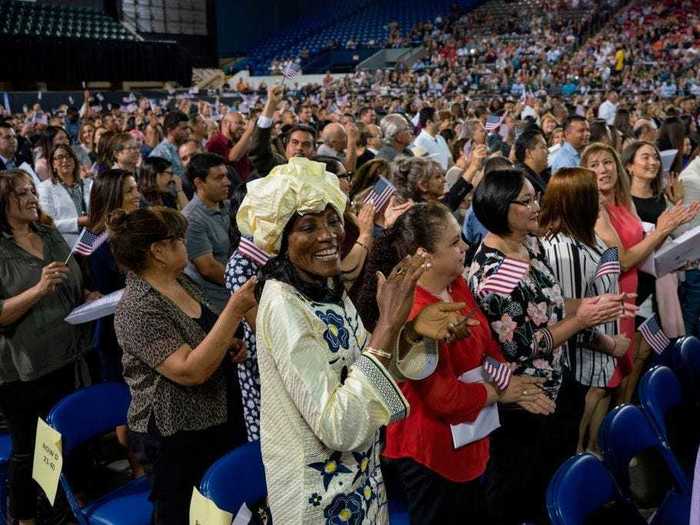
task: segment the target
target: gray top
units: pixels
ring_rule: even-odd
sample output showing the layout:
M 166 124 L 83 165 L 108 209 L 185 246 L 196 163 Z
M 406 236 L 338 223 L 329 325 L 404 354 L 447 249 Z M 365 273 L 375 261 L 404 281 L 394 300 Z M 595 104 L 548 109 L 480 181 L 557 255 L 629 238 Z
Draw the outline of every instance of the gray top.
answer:
M 203 385 L 185 386 L 172 382 L 155 369 L 184 344 L 196 349 L 206 335 L 196 320 L 189 317 L 170 300 L 137 275 L 129 273 L 126 280 L 125 292 L 117 307 L 114 322 L 117 339 L 124 352 L 122 359 L 125 379 L 129 387 L 132 398 L 128 413 L 129 429 L 147 434 L 149 420 L 152 414 L 158 431 L 166 437 L 180 431 L 202 430 L 225 422 L 227 417 L 226 396 L 226 386 L 223 372 L 220 367 Z M 203 303 L 203 297 L 195 285 L 184 275 L 177 280 L 197 302 Z
M 0 326 L 0 384 L 16 381 L 32 381 L 75 361 L 91 347 L 91 330 L 89 324 L 69 325 L 63 320 L 72 310 L 83 302 L 83 279 L 78 265 L 72 257 L 68 264 L 70 271 L 67 278 L 54 292 L 42 298 L 19 320 L 7 326 Z M 43 261 L 16 245 L 12 235 L 4 232 L 0 233 L 0 312 L 6 300 L 27 290 L 39 282 L 43 266 L 55 261 L 64 262 L 70 250 L 61 234 L 54 228 L 37 224 L 34 228 L 43 241 L 44 246 Z
M 229 234 L 231 218 L 229 201 L 224 201 L 218 208 L 212 209 L 207 207 L 195 194 L 193 198 L 182 211 L 183 215 L 189 220 L 186 235 L 186 244 L 189 262 L 185 272 L 190 277 L 202 288 L 206 299 L 216 314 L 221 313 L 230 295 L 224 286 L 205 279 L 197 270 L 192 260 L 206 254 L 212 254 L 217 261 L 225 268 L 231 253 L 231 246 Z

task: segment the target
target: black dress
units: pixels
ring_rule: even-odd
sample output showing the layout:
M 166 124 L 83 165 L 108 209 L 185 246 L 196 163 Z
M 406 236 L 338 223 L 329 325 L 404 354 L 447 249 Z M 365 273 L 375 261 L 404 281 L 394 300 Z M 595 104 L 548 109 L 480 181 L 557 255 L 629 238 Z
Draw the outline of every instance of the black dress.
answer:
M 668 206 L 665 197 L 662 193 L 656 196 L 648 198 L 632 197 L 638 214 L 642 222 L 656 224 L 659 217 Z M 639 307 L 650 295 L 652 299 L 653 312 L 658 313 L 655 290 L 655 277 L 640 270 L 636 303 Z M 637 317 L 637 326 L 645 319 Z

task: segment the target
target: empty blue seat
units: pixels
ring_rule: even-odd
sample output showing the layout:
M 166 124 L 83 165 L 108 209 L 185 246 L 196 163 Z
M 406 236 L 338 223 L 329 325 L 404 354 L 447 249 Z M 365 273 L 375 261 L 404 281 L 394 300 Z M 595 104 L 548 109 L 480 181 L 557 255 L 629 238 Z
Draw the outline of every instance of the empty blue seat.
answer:
M 615 408 L 606 416 L 600 428 L 599 441 L 605 463 L 613 475 L 621 492 L 627 497 L 631 497 L 629 466 L 631 460 L 645 451 L 655 450 L 662 459 L 671 478 L 672 482 L 651 523 L 655 525 L 684 525 L 688 523 L 690 508 L 690 486 L 686 476 L 666 442 L 659 436 L 649 420 L 638 406 L 631 405 L 623 405 Z
M 624 515 L 624 523 L 629 525 L 646 523 L 635 507 L 620 493 L 612 476 L 603 463 L 596 457 L 587 453 L 571 457 L 559 467 L 549 484 L 546 494 L 547 511 L 552 525 L 583 525 L 591 515 L 613 501 L 622 519 Z
M 67 396 L 54 406 L 47 419 L 48 424 L 61 433 L 64 458 L 69 458 L 72 451 L 80 445 L 91 439 L 113 431 L 118 426 L 126 424 L 130 396 L 128 387 L 121 383 L 103 383 L 79 390 Z M 134 480 L 94 501 L 82 507 L 75 496 L 66 477 L 62 473 L 61 484 L 71 508 L 80 525 L 151 525 L 152 503 L 147 499 L 150 492 L 149 480 L 144 477 Z
M 658 366 L 651 369 L 643 376 L 639 386 L 639 398 L 641 407 L 650 419 L 662 439 L 668 443 L 668 433 L 666 423 L 666 416 L 671 409 L 681 404 L 683 400 L 681 392 L 681 385 L 671 369 L 664 366 Z

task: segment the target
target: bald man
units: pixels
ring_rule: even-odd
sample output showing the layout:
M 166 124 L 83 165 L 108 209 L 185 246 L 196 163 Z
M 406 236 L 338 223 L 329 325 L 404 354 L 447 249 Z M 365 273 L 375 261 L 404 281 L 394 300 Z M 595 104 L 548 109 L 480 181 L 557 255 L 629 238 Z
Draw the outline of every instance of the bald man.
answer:
M 237 112 L 227 112 L 220 122 L 220 130 L 210 138 L 206 145 L 206 150 L 211 153 L 216 153 L 226 159 L 228 164 L 234 167 L 242 181 L 246 181 L 252 176 L 253 166 L 247 154 L 250 148 L 251 140 L 254 129 L 254 121 L 247 123 L 242 114 Z
M 321 139 L 323 143 L 317 150 L 317 154 L 321 156 L 328 156 L 336 158 L 343 163 L 347 171 L 354 171 L 357 157 L 357 142 L 359 133 L 354 123 L 349 123 L 345 129 L 340 123 L 330 123 L 323 128 L 321 135 Z

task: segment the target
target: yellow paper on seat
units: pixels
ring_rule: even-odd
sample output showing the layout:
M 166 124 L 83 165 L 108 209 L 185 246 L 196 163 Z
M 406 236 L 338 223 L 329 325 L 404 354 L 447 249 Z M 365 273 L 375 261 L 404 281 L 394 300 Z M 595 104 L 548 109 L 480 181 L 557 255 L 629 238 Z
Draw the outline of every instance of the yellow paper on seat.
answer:
M 42 418 L 38 418 L 33 464 L 32 477 L 39 485 L 45 493 L 50 503 L 54 504 L 63 463 L 62 448 L 62 437 L 60 433 L 48 425 Z
M 217 507 L 215 503 L 201 494 L 196 487 L 194 487 L 190 507 L 190 525 L 231 525 L 233 518 L 232 514 Z

